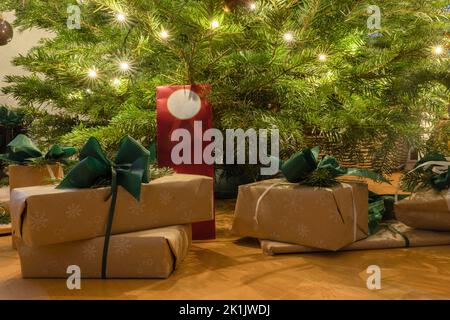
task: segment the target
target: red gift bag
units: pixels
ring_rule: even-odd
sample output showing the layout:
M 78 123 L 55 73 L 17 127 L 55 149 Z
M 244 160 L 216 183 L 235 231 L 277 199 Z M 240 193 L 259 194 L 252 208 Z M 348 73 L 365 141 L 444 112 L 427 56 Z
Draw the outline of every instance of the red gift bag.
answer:
M 214 178 L 214 165 L 205 164 L 202 157 L 204 148 L 211 142 L 203 142 L 203 133 L 212 127 L 213 122 L 211 105 L 206 98 L 211 88 L 207 85 L 182 85 L 180 86 L 162 86 L 157 88 L 157 145 L 158 165 L 173 168 L 177 173 L 195 174 L 207 176 Z M 192 151 L 190 155 L 183 155 L 183 160 L 190 159 L 181 163 L 179 159 L 174 161 L 171 151 L 180 141 L 170 141 L 174 131 L 180 132 L 180 128 L 185 134 L 189 133 L 191 138 L 190 143 Z M 193 240 L 215 239 L 215 220 L 199 223 L 193 224 Z

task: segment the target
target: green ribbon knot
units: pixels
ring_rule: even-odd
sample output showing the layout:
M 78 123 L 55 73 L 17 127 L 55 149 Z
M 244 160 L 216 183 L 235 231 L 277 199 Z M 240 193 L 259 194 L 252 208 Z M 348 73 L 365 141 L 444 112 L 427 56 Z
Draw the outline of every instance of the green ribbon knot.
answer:
M 80 152 L 79 158 L 80 162 L 71 170 L 57 188 L 60 189 L 91 188 L 111 185 L 111 191 L 105 202 L 111 198 L 111 202 L 109 212 L 105 233 L 102 263 L 102 278 L 106 278 L 106 272 L 108 252 L 117 198 L 118 188 L 120 185 L 137 200 L 140 201 L 141 189 L 141 184 L 150 182 L 149 169 L 150 152 L 139 143 L 128 135 L 121 140 L 114 162 L 109 160 L 97 139 L 93 137 L 90 138 Z
M 337 177 L 342 176 L 356 176 L 368 178 L 380 182 L 390 183 L 387 179 L 373 171 L 367 169 L 353 168 L 345 168 L 340 165 L 335 157 L 325 156 L 319 161 L 318 161 L 320 150 L 319 146 L 311 149 L 307 148 L 302 151 L 295 154 L 287 161 L 282 165 L 281 170 L 288 181 L 292 183 L 298 183 L 316 187 L 329 187 L 338 184 Z
M 18 134 L 7 146 L 7 153 L 0 155 L 0 160 L 2 160 L 16 164 L 25 165 L 35 163 L 43 163 L 45 164 L 59 162 L 66 162 L 67 158 L 71 157 L 77 152 L 76 148 L 70 147 L 65 147 L 58 144 L 52 146 L 44 157 L 42 152 L 33 142 L 30 138 L 23 134 Z

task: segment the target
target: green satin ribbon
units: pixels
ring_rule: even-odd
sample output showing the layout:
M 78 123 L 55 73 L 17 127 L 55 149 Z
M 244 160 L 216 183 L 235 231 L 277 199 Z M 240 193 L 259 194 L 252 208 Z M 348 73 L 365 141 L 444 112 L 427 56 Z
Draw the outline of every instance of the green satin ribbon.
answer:
M 80 161 L 67 175 L 57 188 L 60 189 L 89 188 L 110 185 L 111 189 L 110 195 L 104 201 L 111 200 L 108 218 L 105 232 L 105 236 L 102 261 L 102 278 L 106 278 L 106 273 L 109 244 L 117 199 L 118 186 L 122 186 L 127 191 L 137 200 L 140 201 L 141 189 L 141 183 L 148 183 L 150 179 L 149 174 L 149 166 L 150 152 L 131 137 L 127 136 L 122 139 L 114 162 L 110 161 L 101 147 L 97 139 L 91 137 L 82 149 L 80 153 Z
M 51 162 L 63 162 L 63 163 L 67 162 L 67 158 L 68 158 L 76 154 L 77 150 L 76 148 L 72 147 L 67 147 L 56 144 L 51 147 L 47 153 L 44 158 L 48 161 Z
M 34 163 L 42 163 L 42 158 L 44 163 L 66 162 L 67 158 L 74 155 L 77 151 L 74 147 L 65 147 L 58 144 L 52 146 L 44 157 L 41 151 L 33 142 L 30 138 L 22 134 L 18 134 L 7 146 L 7 153 L 0 155 L 0 159 L 5 161 L 23 165 Z
M 288 181 L 292 183 L 298 183 L 321 187 L 327 187 L 337 183 L 336 177 L 347 175 L 350 176 L 358 176 L 368 178 L 377 181 L 389 183 L 384 177 L 370 170 L 355 168 L 347 168 L 341 167 L 336 158 L 329 156 L 324 156 L 319 162 L 318 159 L 320 150 L 319 146 L 311 149 L 306 149 L 293 155 L 291 158 L 282 165 L 281 170 Z
M 42 157 L 42 153 L 32 141 L 25 135 L 19 133 L 7 146 L 7 153 L 0 155 L 0 160 L 3 160 L 19 164 L 26 164 L 31 163 L 34 159 Z

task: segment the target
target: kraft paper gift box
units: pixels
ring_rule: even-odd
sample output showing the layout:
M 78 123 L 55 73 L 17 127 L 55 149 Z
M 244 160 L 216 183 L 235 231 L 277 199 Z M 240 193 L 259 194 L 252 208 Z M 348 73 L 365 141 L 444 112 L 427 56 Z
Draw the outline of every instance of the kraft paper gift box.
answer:
M 236 235 L 292 243 L 329 250 L 337 250 L 357 240 L 364 238 L 368 235 L 368 189 L 367 184 L 356 182 L 345 182 L 330 188 L 316 188 L 290 183 L 280 179 L 273 179 L 240 186 L 239 191 L 232 230 Z
M 106 272 L 107 278 L 167 278 L 179 265 L 187 255 L 191 242 L 191 225 L 181 225 L 137 232 L 114 235 L 110 238 Z M 92 239 L 37 247 L 29 247 L 18 241 L 18 250 L 21 262 L 22 276 L 26 278 L 69 278 L 67 271 L 69 266 L 79 266 L 82 278 L 101 278 L 104 236 Z
M 400 201 L 395 204 L 394 210 L 396 218 L 407 225 L 412 227 L 431 230 L 442 231 L 450 231 L 450 191 L 446 190 L 439 192 L 433 190 L 429 190 L 415 193 L 409 197 Z
M 11 194 L 11 213 L 13 217 L 13 228 L 16 234 L 28 246 L 39 246 L 93 238 L 104 236 L 111 200 L 105 201 L 111 189 L 110 187 L 91 189 L 57 189 L 51 186 L 42 186 L 16 189 Z M 126 233 L 173 225 L 186 224 L 210 220 L 213 218 L 213 194 L 212 179 L 204 176 L 181 174 L 174 174 L 154 180 L 147 184 L 142 184 L 141 195 L 142 200 L 138 201 L 119 185 L 114 221 L 112 227 L 112 234 Z
M 13 189 L 34 186 L 47 185 L 52 184 L 55 179 L 64 179 L 64 174 L 62 166 L 58 163 L 55 164 L 51 164 L 38 166 L 12 165 L 8 165 L 9 177 L 9 183 L 10 193 Z M 15 242 L 16 240 L 13 235 L 12 242 L 12 246 L 15 250 L 16 246 Z
M 45 165 L 37 166 L 11 165 L 8 167 L 9 175 L 9 181 L 10 191 L 16 188 L 20 188 L 32 186 L 46 185 L 53 184 L 52 180 L 64 178 L 64 173 L 62 167 L 59 163 L 54 164 Z
M 398 221 L 391 221 L 380 226 L 379 230 L 374 234 L 365 239 L 353 243 L 341 249 L 340 251 L 369 250 L 414 247 L 450 245 L 450 232 L 440 232 L 423 230 L 411 228 Z M 324 250 L 292 244 L 266 240 L 261 240 L 261 247 L 264 254 L 270 255 L 317 252 L 323 252 Z

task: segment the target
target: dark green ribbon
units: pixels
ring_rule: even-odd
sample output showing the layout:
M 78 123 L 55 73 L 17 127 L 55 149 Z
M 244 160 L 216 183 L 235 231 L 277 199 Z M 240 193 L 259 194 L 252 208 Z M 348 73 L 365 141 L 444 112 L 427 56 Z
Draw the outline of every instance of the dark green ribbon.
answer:
M 105 201 L 111 199 L 109 213 L 106 227 L 102 261 L 102 278 L 106 278 L 106 273 L 109 244 L 114 217 L 118 190 L 118 186 L 122 186 L 127 191 L 137 200 L 140 201 L 141 189 L 141 183 L 149 183 L 149 166 L 150 152 L 131 137 L 127 136 L 122 139 L 114 162 L 110 161 L 101 147 L 97 139 L 91 137 L 82 149 L 80 153 L 80 161 L 67 175 L 57 188 L 61 189 L 88 188 L 110 185 L 111 191 Z
M 76 148 L 72 147 L 67 147 L 56 144 L 51 147 L 47 153 L 44 158 L 49 162 L 59 162 L 66 163 L 68 158 L 76 154 L 77 150 Z
M 319 162 L 318 160 L 320 148 L 317 147 L 312 149 L 306 149 L 293 155 L 291 158 L 282 165 L 281 170 L 288 181 L 292 183 L 298 183 L 320 187 L 328 187 L 337 183 L 336 178 L 340 176 L 358 176 L 368 178 L 377 181 L 389 183 L 384 177 L 370 170 L 355 168 L 347 168 L 341 167 L 336 158 L 329 156 L 324 156 Z
M 42 153 L 32 141 L 25 135 L 19 133 L 7 146 L 7 153 L 0 155 L 0 160 L 3 160 L 19 164 L 25 164 L 30 163 L 34 159 L 42 157 Z
M 13 126 L 19 126 L 22 122 L 23 117 L 19 115 L 15 112 L 9 109 L 4 106 L 0 106 L 0 124 L 10 127 Z
M 0 155 L 0 159 L 5 161 L 23 165 L 30 164 L 34 162 L 39 162 L 42 158 L 43 154 L 40 149 L 36 146 L 30 138 L 22 134 L 18 134 L 7 146 L 7 153 Z M 45 163 L 65 162 L 70 156 L 74 155 L 77 151 L 74 147 L 66 147 L 56 144 L 50 148 L 50 149 L 44 157 Z

